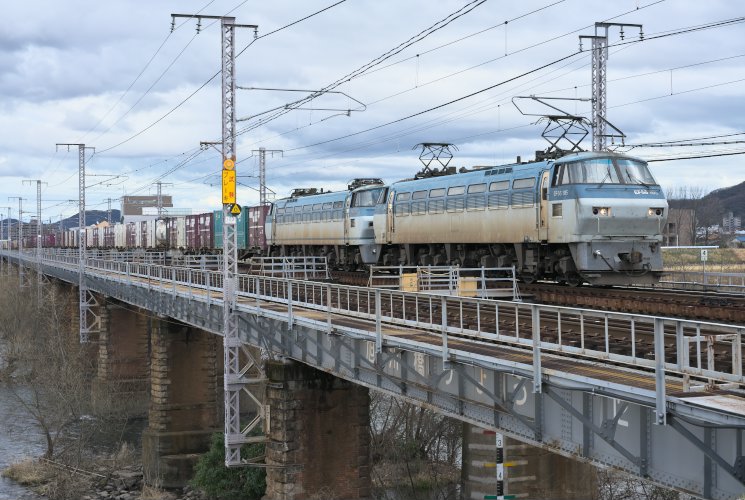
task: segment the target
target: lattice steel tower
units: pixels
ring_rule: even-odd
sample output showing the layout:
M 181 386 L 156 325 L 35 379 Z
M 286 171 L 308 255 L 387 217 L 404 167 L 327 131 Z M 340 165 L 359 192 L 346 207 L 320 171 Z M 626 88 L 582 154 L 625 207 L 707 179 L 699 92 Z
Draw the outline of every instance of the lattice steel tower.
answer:
M 592 44 L 592 134 L 592 151 L 604 151 L 607 147 L 607 138 L 612 137 L 623 137 L 619 130 L 608 122 L 606 113 L 607 107 L 606 99 L 607 95 L 607 86 L 608 32 L 610 27 L 615 26 L 620 27 L 620 38 L 624 38 L 624 27 L 630 27 L 639 28 L 641 40 L 643 37 L 642 24 L 595 22 L 595 35 L 580 35 L 580 50 L 582 39 L 590 39 Z M 608 126 L 616 130 L 619 134 L 608 134 Z
M 221 23 L 222 67 L 222 132 L 223 186 L 223 315 L 225 424 L 225 462 L 228 466 L 242 464 L 240 452 L 242 446 L 250 442 L 263 441 L 264 437 L 248 437 L 249 432 L 264 419 L 264 409 L 260 399 L 248 389 L 263 381 L 259 359 L 239 340 L 236 309 L 237 270 L 237 226 L 232 211 L 237 205 L 235 197 L 236 127 L 235 100 L 236 85 L 235 78 L 235 27 L 252 28 L 256 37 L 256 25 L 236 25 L 234 17 L 172 14 L 172 31 L 177 17 L 196 19 L 199 31 L 202 19 L 219 19 Z M 240 397 L 243 392 L 256 403 L 258 409 L 256 417 L 244 427 L 240 421 Z M 232 181 L 233 191 L 225 192 L 226 179 L 229 185 Z M 250 372 L 257 372 L 259 376 L 251 377 Z M 245 364 L 240 360 L 242 355 L 247 360 Z
M 56 147 L 65 146 L 69 149 L 74 146 L 78 147 L 79 161 L 79 186 L 78 251 L 79 293 L 79 327 L 80 343 L 86 343 L 90 341 L 90 335 L 100 330 L 100 319 L 91 307 L 98 305 L 95 297 L 87 288 L 85 265 L 87 260 L 86 245 L 86 227 L 85 214 L 86 210 L 85 193 L 85 149 L 95 149 L 84 144 L 72 143 L 58 143 Z

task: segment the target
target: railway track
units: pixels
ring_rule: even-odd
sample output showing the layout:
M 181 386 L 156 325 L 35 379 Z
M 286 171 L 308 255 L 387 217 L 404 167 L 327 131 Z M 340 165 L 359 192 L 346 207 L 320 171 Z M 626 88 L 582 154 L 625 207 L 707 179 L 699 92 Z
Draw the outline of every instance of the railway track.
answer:
M 655 354 L 653 329 L 650 323 L 639 322 L 631 334 L 627 320 L 616 319 L 611 316 L 591 322 L 582 317 L 582 312 L 561 311 L 560 315 L 545 315 L 541 317 L 540 339 L 544 342 L 555 344 L 558 351 L 562 346 L 581 349 L 581 354 L 572 355 L 594 360 L 598 352 L 603 352 L 652 360 Z M 476 303 L 463 303 L 460 309 L 446 311 L 447 323 L 449 327 L 466 331 L 486 331 L 510 337 L 530 338 L 532 320 L 530 312 L 517 304 L 500 307 L 498 315 L 485 314 Z M 375 306 L 369 293 L 350 293 L 343 296 L 327 296 L 323 288 L 315 287 L 305 289 L 298 287 L 296 298 L 302 302 L 319 303 L 330 303 L 332 307 L 374 312 Z M 442 317 L 440 301 L 436 299 L 418 301 L 416 316 L 430 323 L 438 323 Z M 732 357 L 731 346 L 714 342 L 712 346 L 714 363 L 718 370 L 728 372 L 732 370 Z M 665 362 L 676 363 L 675 333 L 668 331 L 665 337 Z M 414 302 L 406 304 L 399 304 L 388 312 L 395 319 L 412 318 Z M 501 345 L 500 340 L 487 340 L 480 336 L 473 337 L 467 333 L 449 333 L 449 337 Z M 688 354 L 692 366 L 705 368 L 706 362 L 691 344 Z M 704 337 L 718 333 L 703 326 L 698 333 Z M 352 281 L 359 282 L 361 273 L 351 273 Z M 281 297 L 283 290 L 272 290 L 273 295 Z M 431 331 L 432 335 L 439 336 L 441 332 Z
M 556 305 L 660 316 L 665 316 L 696 320 L 745 324 L 745 297 L 711 292 L 660 290 L 653 290 L 634 288 L 565 287 L 549 284 L 520 285 L 521 292 L 532 295 L 535 302 Z
M 531 297 L 530 301 L 543 304 L 585 308 L 627 313 L 674 317 L 684 319 L 745 324 L 745 296 L 711 292 L 689 291 L 611 287 L 570 287 L 546 283 L 536 283 L 529 285 L 521 283 L 519 287 L 522 295 Z M 354 272 L 332 271 L 332 282 L 354 286 L 367 286 L 369 276 L 365 273 Z

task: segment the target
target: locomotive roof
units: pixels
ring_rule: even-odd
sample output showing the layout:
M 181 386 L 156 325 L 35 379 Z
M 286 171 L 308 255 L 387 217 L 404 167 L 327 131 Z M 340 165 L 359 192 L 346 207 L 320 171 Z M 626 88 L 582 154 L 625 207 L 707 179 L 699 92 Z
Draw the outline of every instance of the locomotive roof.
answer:
M 608 152 L 581 152 L 568 154 L 559 159 L 533 162 L 508 164 L 483 168 L 466 172 L 443 176 L 420 179 L 409 179 L 395 182 L 390 186 L 394 188 L 415 189 L 426 189 L 436 186 L 450 186 L 476 182 L 480 179 L 484 179 L 484 182 L 493 181 L 501 179 L 510 179 L 528 176 L 536 176 L 542 171 L 550 167 L 555 163 L 559 164 L 568 162 L 593 158 L 625 158 L 646 163 L 641 159 L 620 153 Z
M 328 192 L 312 195 L 308 195 L 296 197 L 289 197 L 280 199 L 273 202 L 276 204 L 284 204 L 303 205 L 328 202 L 344 200 L 350 192 L 348 191 L 338 191 L 336 192 Z
M 390 186 L 393 188 L 416 189 L 427 189 L 436 186 L 449 186 L 476 182 L 482 178 L 484 182 L 528 176 L 528 177 L 537 176 L 539 172 L 549 167 L 551 162 L 544 161 L 538 162 L 509 164 L 484 168 L 472 171 L 450 175 L 409 180 L 398 181 Z
M 567 154 L 556 160 L 555 163 L 563 163 L 594 158 L 623 158 L 646 163 L 644 160 L 626 154 L 607 151 L 599 152 L 580 152 Z
M 330 191 L 316 194 L 282 198 L 275 201 L 275 204 L 283 202 L 286 204 L 290 203 L 293 204 L 303 205 L 320 203 L 344 200 L 350 194 L 358 192 L 382 187 L 384 184 L 365 184 L 352 190 L 338 191 L 334 192 Z

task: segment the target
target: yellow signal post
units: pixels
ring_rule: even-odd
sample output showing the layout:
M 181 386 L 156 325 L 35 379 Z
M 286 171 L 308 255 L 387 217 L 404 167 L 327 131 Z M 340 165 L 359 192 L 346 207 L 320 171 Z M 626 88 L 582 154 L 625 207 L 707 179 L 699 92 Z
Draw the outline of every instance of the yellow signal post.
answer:
M 228 170 L 226 169 L 222 171 L 222 204 L 236 204 L 236 172 L 233 170 Z

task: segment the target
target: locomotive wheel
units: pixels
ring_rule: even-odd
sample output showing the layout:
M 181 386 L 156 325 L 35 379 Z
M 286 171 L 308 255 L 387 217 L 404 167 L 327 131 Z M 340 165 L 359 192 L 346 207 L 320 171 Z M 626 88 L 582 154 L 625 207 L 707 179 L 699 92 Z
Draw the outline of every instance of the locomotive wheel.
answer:
M 532 273 L 521 273 L 519 276 L 522 281 L 526 284 L 531 284 L 535 282 L 536 280 L 536 275 Z
M 581 286 L 584 281 L 581 276 L 577 273 L 571 272 L 573 273 L 568 273 L 566 277 L 566 283 L 571 287 L 576 287 Z

